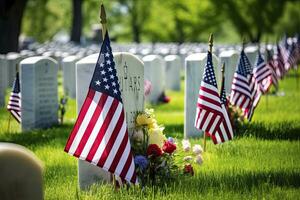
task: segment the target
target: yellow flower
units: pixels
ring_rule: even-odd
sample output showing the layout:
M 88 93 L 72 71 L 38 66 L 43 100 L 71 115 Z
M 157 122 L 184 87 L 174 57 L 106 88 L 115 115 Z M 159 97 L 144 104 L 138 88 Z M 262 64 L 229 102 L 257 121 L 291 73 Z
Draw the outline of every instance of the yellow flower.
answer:
M 152 119 L 152 122 L 148 124 L 148 129 L 154 129 L 158 128 L 158 125 L 156 120 L 154 119 Z
M 166 136 L 163 133 L 164 127 L 155 127 L 157 128 L 149 129 L 149 133 L 148 131 L 149 137 L 148 144 L 156 144 L 161 148 L 165 140 L 167 140 Z
M 153 119 L 147 115 L 145 114 L 139 114 L 136 119 L 136 122 L 138 126 L 147 125 L 153 123 Z

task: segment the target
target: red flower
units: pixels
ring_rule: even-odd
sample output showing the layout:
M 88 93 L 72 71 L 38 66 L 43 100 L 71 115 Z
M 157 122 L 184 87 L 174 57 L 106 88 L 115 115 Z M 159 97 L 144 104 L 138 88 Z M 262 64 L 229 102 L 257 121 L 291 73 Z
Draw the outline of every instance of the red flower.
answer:
M 192 165 L 190 164 L 186 164 L 184 167 L 184 173 L 187 174 L 191 174 L 193 176 L 194 175 L 194 171 Z
M 176 145 L 173 143 L 169 141 L 165 141 L 163 146 L 162 149 L 164 152 L 171 154 L 176 150 Z
M 162 151 L 157 144 L 151 144 L 148 146 L 147 153 L 148 156 L 153 155 L 158 157 L 162 155 Z

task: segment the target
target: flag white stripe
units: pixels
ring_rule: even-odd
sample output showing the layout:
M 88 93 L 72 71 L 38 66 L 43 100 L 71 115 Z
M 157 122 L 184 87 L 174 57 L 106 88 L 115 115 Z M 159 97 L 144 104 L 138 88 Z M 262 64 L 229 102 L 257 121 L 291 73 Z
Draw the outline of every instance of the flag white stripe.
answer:
M 222 112 L 221 108 L 220 107 L 216 105 L 206 101 L 202 99 L 198 98 L 198 103 L 206 106 L 212 109 L 216 110 L 220 112 Z
M 220 118 L 219 114 L 214 120 L 214 121 L 211 127 L 209 132 L 212 133 L 214 130 L 216 126 L 220 119 Z
M 99 161 L 104 151 L 109 140 L 110 139 L 114 129 L 115 128 L 119 118 L 122 112 L 122 109 L 123 107 L 121 103 L 118 103 L 118 106 L 108 127 L 106 132 L 95 154 L 92 160 L 92 162 L 96 163 L 96 165 Z
M 116 171 L 115 169 L 116 173 L 120 174 L 122 171 L 125 165 L 130 152 L 130 144 L 128 140 L 125 148 L 120 159 L 116 169 Z
M 212 119 L 213 113 L 209 113 L 207 118 L 202 120 L 206 120 L 205 121 L 202 128 L 203 130 L 207 130 L 206 129 L 208 125 Z
M 201 123 L 206 112 L 206 110 L 202 109 L 201 113 L 200 114 L 199 118 L 197 122 L 197 126 L 195 127 L 199 127 Z
M 133 159 L 132 161 L 127 174 L 126 177 L 128 180 L 131 180 L 132 177 L 135 169 L 134 163 Z
M 90 151 L 97 136 L 98 135 L 101 128 L 109 110 L 113 102 L 114 98 L 108 96 L 101 112 L 93 129 L 88 139 L 80 156 L 81 159 L 86 159 L 86 158 Z M 98 93 L 97 91 L 96 93 Z
M 108 155 L 103 167 L 107 168 L 109 169 L 112 163 L 115 158 L 117 152 L 120 146 L 126 132 L 127 127 L 126 125 L 125 118 L 124 121 L 118 135 L 112 148 L 109 154 L 110 155 Z
M 100 98 L 102 94 L 98 92 L 95 92 L 94 97 L 83 120 L 77 133 L 72 143 L 68 153 L 72 155 L 74 154 L 78 146 L 81 141 L 83 135 L 91 119 L 96 108 Z
M 219 100 L 219 96 L 218 98 L 217 96 L 210 93 L 208 93 L 202 90 L 200 90 L 199 95 L 204 96 L 213 100 L 217 102 L 221 101 Z

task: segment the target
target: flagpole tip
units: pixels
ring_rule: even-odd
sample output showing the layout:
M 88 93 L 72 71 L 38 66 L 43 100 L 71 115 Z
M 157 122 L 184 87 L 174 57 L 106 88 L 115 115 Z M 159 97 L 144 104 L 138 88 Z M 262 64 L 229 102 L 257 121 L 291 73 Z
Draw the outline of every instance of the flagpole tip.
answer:
M 101 24 L 106 24 L 107 20 L 106 19 L 106 14 L 105 9 L 103 3 L 101 3 L 100 12 L 100 20 Z
M 211 33 L 209 37 L 209 50 L 212 54 L 213 40 L 213 34 Z
M 246 41 L 245 37 L 243 37 L 242 40 L 242 50 L 244 50 L 245 49 Z

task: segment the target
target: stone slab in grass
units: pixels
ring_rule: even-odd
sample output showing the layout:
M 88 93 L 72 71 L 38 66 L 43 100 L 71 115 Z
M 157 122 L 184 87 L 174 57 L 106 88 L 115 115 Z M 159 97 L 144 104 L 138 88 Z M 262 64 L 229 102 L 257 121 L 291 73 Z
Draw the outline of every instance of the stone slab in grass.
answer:
M 182 64 L 181 59 L 179 56 L 175 55 L 169 55 L 164 58 L 164 59 L 166 63 L 166 88 L 172 90 L 176 91 L 180 91 L 180 74 L 181 62 Z
M 30 200 L 43 200 L 43 177 L 42 179 L 43 167 L 42 162 L 30 151 L 24 147 L 16 144 L 8 143 L 0 143 L 0 200 L 11 200 L 15 199 Z
M 63 82 L 64 94 L 69 97 L 75 99 L 76 97 L 76 78 L 75 71 L 76 63 L 79 59 L 79 57 L 77 56 L 68 56 L 62 60 L 63 79 Z
M 41 128 L 47 128 L 52 126 L 58 123 L 58 83 L 57 79 L 58 67 L 57 62 L 53 59 L 40 56 L 35 56 L 37 57 L 32 57 L 22 60 L 20 64 L 20 75 L 21 97 L 21 105 L 22 131 L 28 131 L 32 129 Z
M 146 101 L 150 102 L 155 104 L 158 103 L 159 99 L 163 93 L 164 93 L 166 84 L 165 63 L 164 59 L 160 56 L 158 55 L 148 55 L 142 58 L 145 66 L 145 76 L 144 74 L 145 79 L 150 81 L 152 86 L 151 93 L 146 97 Z

